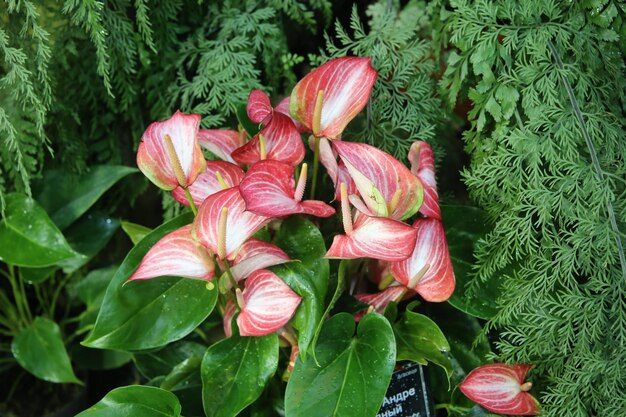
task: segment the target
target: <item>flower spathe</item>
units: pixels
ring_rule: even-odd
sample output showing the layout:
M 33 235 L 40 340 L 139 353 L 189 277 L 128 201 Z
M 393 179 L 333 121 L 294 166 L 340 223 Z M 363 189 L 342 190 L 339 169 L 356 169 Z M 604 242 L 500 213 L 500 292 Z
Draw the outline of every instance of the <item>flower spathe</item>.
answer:
M 262 90 L 252 90 L 249 96 L 246 108 L 248 117 L 252 121 L 258 124 L 267 124 L 271 119 L 273 111 L 269 98 Z
M 257 270 L 292 261 L 288 255 L 278 247 L 274 245 L 255 238 L 250 238 L 241 246 L 230 270 L 235 281 L 241 281 Z
M 290 112 L 293 118 L 300 122 L 317 137 L 338 138 L 342 133 L 346 126 L 366 105 L 371 93 L 377 74 L 371 64 L 371 59 L 367 57 L 343 57 L 329 61 L 311 72 L 298 82 L 292 92 L 290 100 Z
M 416 177 L 420 179 L 424 189 L 424 194 L 423 203 L 419 210 L 425 217 L 432 217 L 441 220 L 441 214 L 439 204 L 439 199 L 436 185 L 434 157 L 432 149 L 430 145 L 423 141 L 416 141 L 411 146 L 409 151 L 408 158 L 411 164 L 411 171 Z
M 238 166 L 229 162 L 221 161 L 206 161 L 207 167 L 205 172 L 199 175 L 194 183 L 188 187 L 190 193 L 194 202 L 198 207 L 206 198 L 224 189 L 239 185 L 244 176 L 243 170 Z M 180 203 L 187 206 L 190 204 L 185 192 L 181 187 L 177 187 L 172 192 L 174 199 Z
M 279 112 L 275 112 L 266 126 L 246 144 L 238 148 L 232 152 L 231 156 L 237 163 L 252 165 L 259 161 L 267 159 L 280 161 L 294 166 L 299 164 L 304 159 L 305 149 L 301 137 L 292 120 L 287 116 Z
M 340 141 L 333 141 L 332 146 L 346 165 L 348 171 L 356 185 L 364 204 L 356 207 L 370 216 L 382 216 L 400 220 L 410 217 L 418 211 L 423 199 L 423 189 L 420 180 L 415 176 L 401 163 L 390 155 L 372 146 L 366 144 Z
M 447 300 L 454 293 L 455 279 L 444 230 L 442 222 L 434 218 L 420 218 L 415 221 L 413 225 L 417 233 L 416 244 L 409 258 L 399 262 L 395 262 L 390 265 L 391 273 L 399 283 L 417 292 L 427 301 L 438 302 Z
M 299 213 L 309 214 L 319 217 L 328 217 L 334 214 L 335 210 L 324 202 L 313 200 L 302 201 L 307 172 L 306 164 L 303 165 L 297 190 L 294 179 L 294 167 L 278 161 L 267 160 L 256 163 L 246 174 L 240 186 L 240 190 L 249 211 L 263 216 L 278 217 Z
M 206 149 L 222 160 L 233 163 L 235 162 L 231 155 L 234 150 L 244 145 L 245 143 L 245 131 L 240 132 L 235 130 L 220 130 L 200 129 L 198 133 L 198 138 L 200 146 Z
M 165 276 L 173 276 L 209 280 L 214 276 L 214 263 L 212 258 L 204 247 L 191 236 L 191 224 L 180 228 L 164 236 L 154 245 L 150 249 L 144 257 L 138 268 L 128 280 L 142 280 Z
M 245 282 L 245 289 L 238 299 L 240 303 L 241 312 L 237 318 L 237 323 L 241 336 L 263 336 L 275 332 L 285 325 L 292 317 L 301 301 L 301 297 L 296 294 L 285 282 L 272 272 L 267 270 L 257 270 Z
M 246 210 L 245 203 L 237 186 L 219 192 L 208 197 L 199 208 L 193 223 L 193 232 L 200 242 L 214 253 L 221 260 L 225 259 L 232 260 L 236 257 L 237 252 L 244 242 L 271 220 L 270 218 L 252 213 Z
M 482 366 L 471 371 L 459 386 L 460 390 L 470 399 L 491 412 L 509 415 L 535 415 L 539 414 L 538 402 L 528 391 L 533 385 L 529 382 L 524 382 L 527 373 L 533 366 L 525 364 L 508 365 L 503 363 L 495 363 Z
M 151 123 L 143 134 L 137 153 L 137 163 L 140 170 L 156 185 L 160 188 L 169 191 L 179 186 L 185 188 L 192 184 L 200 173 L 205 171 L 206 163 L 198 142 L 198 133 L 201 116 L 196 114 L 187 115 L 177 111 L 170 118 L 164 121 Z

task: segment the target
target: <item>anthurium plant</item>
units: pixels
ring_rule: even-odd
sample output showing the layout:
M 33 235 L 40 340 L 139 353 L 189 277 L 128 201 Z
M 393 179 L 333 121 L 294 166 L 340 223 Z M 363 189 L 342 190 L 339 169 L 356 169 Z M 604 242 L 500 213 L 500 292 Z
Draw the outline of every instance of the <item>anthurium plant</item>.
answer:
M 91 348 L 130 352 L 145 379 L 144 385 L 117 388 L 81 416 L 145 415 L 198 415 L 227 417 L 239 415 L 334 416 L 377 416 L 398 361 L 407 360 L 442 368 L 448 389 L 454 368 L 447 339 L 434 321 L 418 311 L 418 305 L 448 301 L 455 291 L 455 268 L 446 236 L 445 217 L 458 215 L 439 206 L 433 150 L 427 143 L 416 139 L 403 162 L 377 148 L 343 136 L 344 129 L 367 104 L 378 74 L 368 57 L 344 57 L 328 61 L 299 81 L 290 95 L 273 107 L 268 96 L 260 90 L 251 90 L 245 111 L 256 130 L 204 130 L 199 128 L 200 115 L 175 112 L 169 119 L 148 125 L 137 151 L 137 167 L 156 185 L 190 210 L 150 231 L 130 251 L 108 285 L 95 325 L 82 344 Z M 468 397 L 492 411 L 521 415 L 535 414 L 538 409 L 524 378 L 530 366 L 501 364 L 471 372 L 460 388 Z

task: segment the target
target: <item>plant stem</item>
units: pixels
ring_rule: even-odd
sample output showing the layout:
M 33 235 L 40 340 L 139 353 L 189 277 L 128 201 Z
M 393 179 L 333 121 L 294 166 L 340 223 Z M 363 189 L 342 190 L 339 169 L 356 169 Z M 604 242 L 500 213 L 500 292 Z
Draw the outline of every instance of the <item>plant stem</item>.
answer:
M 61 281 L 58 285 L 52 297 L 52 300 L 50 304 L 49 315 L 50 313 L 50 318 L 52 319 L 55 312 L 57 302 L 61 292 L 71 277 L 73 275 L 69 274 L 68 273 Z
M 25 307 L 26 312 L 28 316 L 29 322 L 33 322 L 33 317 L 27 297 L 24 285 L 24 281 L 21 276 L 22 275 L 18 275 L 17 279 L 19 283 L 20 288 L 22 297 L 23 297 L 23 303 Z
M 579 123 L 587 146 L 590 154 L 595 171 L 600 181 L 604 181 L 604 175 L 594 145 L 587 128 L 580 108 L 572 87 L 568 79 L 564 73 L 564 66 L 554 44 L 548 40 L 548 46 L 554 56 L 557 66 L 560 70 L 559 75 L 563 83 L 574 111 L 574 113 Z M 623 245 L 621 239 L 621 235 L 617 223 L 614 209 L 610 198 L 606 204 L 610 223 L 614 233 L 621 265 L 623 278 L 626 279 L 626 258 Z
M 197 214 L 197 208 L 189 190 L 187 186 L 186 188 L 184 188 L 185 193 L 190 204 L 190 207 L 195 217 Z
M 313 200 L 315 197 L 316 186 L 319 167 L 319 151 L 320 153 L 319 147 L 320 137 L 315 137 L 314 153 L 313 168 L 310 197 Z
M 28 318 L 25 307 L 23 306 L 23 302 L 24 298 L 20 292 L 19 287 L 15 278 L 14 269 L 14 265 L 8 265 L 8 274 L 5 274 L 9 280 L 11 286 L 16 307 L 21 320 L 23 321 L 23 324 L 29 324 Z

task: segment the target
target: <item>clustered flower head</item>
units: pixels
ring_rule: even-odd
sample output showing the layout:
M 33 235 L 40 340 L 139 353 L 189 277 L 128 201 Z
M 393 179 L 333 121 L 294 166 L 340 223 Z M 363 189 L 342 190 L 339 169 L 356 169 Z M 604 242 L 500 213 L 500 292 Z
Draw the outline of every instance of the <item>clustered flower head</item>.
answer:
M 379 292 L 374 294 L 355 294 L 358 299 L 380 313 L 391 303 L 419 295 L 427 301 L 439 302 L 447 300 L 455 289 L 455 280 L 441 217 L 435 178 L 433 151 L 425 141 L 414 141 L 409 153 L 410 169 L 390 155 L 370 145 L 342 140 L 343 130 L 367 104 L 377 76 L 369 58 L 345 57 L 329 61 L 305 76 L 294 88 L 291 95 L 272 108 L 269 96 L 257 89 L 250 93 L 247 108 L 248 118 L 263 127 L 249 141 L 245 131 L 199 129 L 200 116 L 176 113 L 168 120 L 152 123 L 144 133 L 137 157 L 139 167 L 149 179 L 162 189 L 171 191 L 176 200 L 198 212 L 192 224 L 167 234 L 149 250 L 130 280 L 139 280 L 171 275 L 204 280 L 212 287 L 217 274 L 220 289 L 225 296 L 224 327 L 227 336 L 232 335 L 232 320 L 235 316 L 240 336 L 261 336 L 275 332 L 283 333 L 302 300 L 279 276 L 265 268 L 292 261 L 281 248 L 254 238 L 254 234 L 273 220 L 294 214 L 327 217 L 334 216 L 337 210 L 325 202 L 304 198 L 309 174 L 302 134 L 309 134 L 309 146 L 332 180 L 336 204 L 343 224 L 343 233 L 335 236 L 325 257 L 341 259 L 369 258 L 374 260 Z M 205 161 L 201 146 L 222 160 Z M 313 168 L 311 189 L 315 187 L 317 167 Z M 411 225 L 404 221 L 418 215 Z M 291 349 L 298 352 L 297 341 Z M 471 380 L 465 386 L 471 391 Z

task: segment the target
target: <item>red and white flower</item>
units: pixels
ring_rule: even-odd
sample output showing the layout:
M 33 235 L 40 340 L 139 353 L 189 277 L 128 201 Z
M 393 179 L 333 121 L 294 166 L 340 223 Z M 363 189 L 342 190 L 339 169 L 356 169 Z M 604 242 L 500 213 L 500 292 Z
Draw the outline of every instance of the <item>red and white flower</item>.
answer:
M 455 279 L 445 234 L 442 222 L 434 218 L 422 218 L 416 220 L 413 225 L 417 233 L 416 244 L 410 257 L 402 261 L 391 263 L 390 268 L 392 274 L 397 281 L 404 286 L 419 293 L 425 300 L 439 302 L 447 300 L 454 293 Z
M 267 160 L 256 163 L 246 174 L 240 186 L 241 193 L 246 203 L 247 210 L 260 215 L 271 217 L 279 217 L 299 213 L 309 214 L 319 217 L 328 217 L 334 214 L 335 210 L 324 202 L 313 200 L 302 201 L 307 175 L 307 165 L 303 164 L 297 187 L 294 178 L 294 167 L 284 163 L 276 161 Z
M 470 399 L 491 412 L 509 415 L 535 415 L 539 413 L 538 401 L 528 392 L 532 386 L 532 382 L 524 382 L 527 373 L 533 366 L 525 364 L 509 365 L 502 363 L 495 363 L 482 366 L 473 370 L 458 387 Z
M 298 82 L 292 92 L 290 100 L 290 114 L 304 125 L 308 131 L 312 131 L 316 137 L 339 138 L 347 124 L 366 106 L 378 73 L 372 67 L 370 58 L 356 57 L 344 57 L 331 60 L 311 72 Z
M 146 253 L 138 268 L 128 280 L 142 280 L 165 276 L 173 276 L 209 280 L 214 276 L 214 263 L 211 256 L 203 246 L 191 236 L 191 224 L 180 228 L 164 236 Z
M 231 273 L 236 282 L 243 280 L 257 270 L 292 261 L 287 254 L 275 245 L 254 238 L 250 238 L 241 246 L 235 259 L 230 269 Z
M 420 179 L 424 189 L 424 194 L 423 203 L 419 210 L 425 217 L 432 217 L 441 220 L 441 215 L 437 190 L 435 174 L 435 167 L 433 151 L 429 144 L 423 141 L 417 141 L 412 144 L 408 154 L 408 158 L 411 164 L 411 171 L 416 177 Z
M 238 185 L 244 177 L 244 171 L 238 166 L 229 162 L 221 161 L 206 161 L 207 167 L 205 172 L 199 175 L 194 183 L 188 187 L 190 193 L 195 204 L 199 206 L 207 197 L 225 189 Z M 171 192 L 176 201 L 184 205 L 189 206 L 189 201 L 183 189 L 178 187 Z
M 292 317 L 301 301 L 301 297 L 299 296 L 273 272 L 266 270 L 257 270 L 245 282 L 245 289 L 243 293 L 237 288 L 237 299 L 241 311 L 237 319 L 237 323 L 241 336 L 262 336 L 275 332 L 285 325 Z
M 206 149 L 222 160 L 227 162 L 236 163 L 231 155 L 234 150 L 244 145 L 246 141 L 245 131 L 225 130 L 215 130 L 199 129 L 198 138 L 200 146 Z
M 187 115 L 177 111 L 174 115 L 165 121 L 151 123 L 143 134 L 137 153 L 137 163 L 139 168 L 155 185 L 165 190 L 172 190 L 179 186 L 185 188 L 192 184 L 200 173 L 205 171 L 206 165 L 204 157 L 198 143 L 198 133 L 201 116 L 196 114 Z

